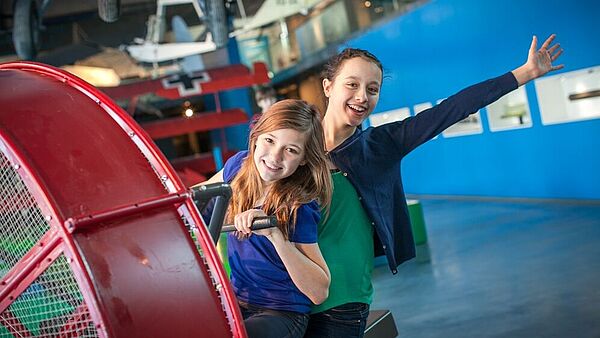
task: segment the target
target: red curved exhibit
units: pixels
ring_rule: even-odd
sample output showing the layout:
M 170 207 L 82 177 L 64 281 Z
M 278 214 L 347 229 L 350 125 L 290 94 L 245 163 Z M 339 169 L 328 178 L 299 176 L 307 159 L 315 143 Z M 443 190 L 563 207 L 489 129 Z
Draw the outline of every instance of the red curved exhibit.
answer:
M 0 336 L 155 337 L 246 337 L 234 295 L 207 230 L 194 205 L 189 193 L 165 158 L 142 129 L 103 93 L 70 74 L 52 67 L 35 63 L 20 62 L 0 65 Z

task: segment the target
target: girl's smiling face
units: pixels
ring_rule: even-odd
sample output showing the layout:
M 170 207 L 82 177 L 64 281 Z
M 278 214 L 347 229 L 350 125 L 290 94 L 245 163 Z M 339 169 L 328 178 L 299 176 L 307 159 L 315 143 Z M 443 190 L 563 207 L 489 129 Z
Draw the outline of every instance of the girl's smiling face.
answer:
M 305 152 L 305 147 L 307 134 L 293 129 L 278 129 L 260 135 L 257 137 L 253 160 L 263 182 L 267 185 L 290 176 L 294 173 L 299 166 L 304 164 Z
M 379 93 L 382 81 L 382 72 L 378 65 L 361 57 L 354 57 L 343 62 L 333 80 L 327 79 L 323 79 L 323 86 L 325 95 L 329 100 L 327 110 L 327 114 L 334 114 L 335 119 L 354 127 L 360 125 L 370 114 L 374 110 L 379 98 Z

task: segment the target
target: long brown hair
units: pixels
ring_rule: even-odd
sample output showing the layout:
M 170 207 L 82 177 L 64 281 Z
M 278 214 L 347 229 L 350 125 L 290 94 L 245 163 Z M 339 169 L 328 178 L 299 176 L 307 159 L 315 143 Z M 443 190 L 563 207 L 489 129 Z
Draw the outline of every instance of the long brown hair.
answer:
M 286 240 L 295 226 L 298 207 L 316 199 L 322 207 L 327 208 L 331 202 L 332 188 L 331 179 L 326 160 L 324 136 L 319 113 L 315 107 L 301 100 L 286 99 L 273 104 L 260 118 L 251 130 L 249 141 L 249 150 L 247 159 L 243 162 L 239 171 L 231 183 L 233 194 L 227 213 L 227 222 L 232 224 L 235 215 L 255 207 L 255 204 L 265 193 L 260 175 L 253 159 L 258 136 L 265 133 L 281 129 L 292 129 L 302 133 L 306 133 L 306 143 L 304 149 L 304 165 L 300 165 L 293 174 L 272 184 L 262 205 L 262 210 L 267 214 L 276 216 L 281 230 Z

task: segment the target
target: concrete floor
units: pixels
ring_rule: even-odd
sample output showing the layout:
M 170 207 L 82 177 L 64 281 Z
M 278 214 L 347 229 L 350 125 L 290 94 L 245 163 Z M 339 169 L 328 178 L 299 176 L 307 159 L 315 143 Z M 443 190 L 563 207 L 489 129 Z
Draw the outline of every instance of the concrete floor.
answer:
M 372 309 L 391 309 L 401 337 L 600 337 L 600 204 L 505 202 L 431 199 L 421 201 L 428 233 L 431 258 L 430 263 L 419 263 L 414 260 L 401 265 L 397 275 L 392 275 L 386 263 L 378 258 L 374 274 L 375 295 Z

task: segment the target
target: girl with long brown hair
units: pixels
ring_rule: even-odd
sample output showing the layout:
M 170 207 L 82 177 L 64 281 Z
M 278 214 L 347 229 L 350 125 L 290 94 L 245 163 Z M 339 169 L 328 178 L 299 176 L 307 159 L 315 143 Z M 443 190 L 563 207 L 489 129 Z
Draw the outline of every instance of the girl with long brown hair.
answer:
M 309 313 L 313 304 L 320 304 L 327 298 L 330 281 L 330 275 L 317 243 L 317 225 L 321 217 L 320 208 L 329 204 L 332 192 L 331 180 L 326 161 L 324 137 L 319 114 L 314 107 L 301 100 L 284 100 L 274 104 L 259 119 L 250 133 L 249 150 L 238 153 L 228 160 L 223 169 L 205 183 L 230 182 L 233 194 L 226 217 L 227 222 L 235 225 L 237 233 L 228 235 L 228 253 L 231 270 L 231 281 L 239 303 L 249 337 L 302 337 L 308 324 Z M 254 231 L 250 229 L 253 218 L 268 215 L 276 215 L 279 227 Z

